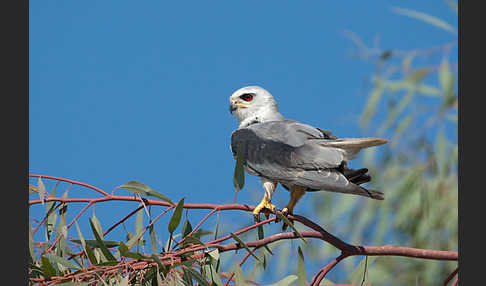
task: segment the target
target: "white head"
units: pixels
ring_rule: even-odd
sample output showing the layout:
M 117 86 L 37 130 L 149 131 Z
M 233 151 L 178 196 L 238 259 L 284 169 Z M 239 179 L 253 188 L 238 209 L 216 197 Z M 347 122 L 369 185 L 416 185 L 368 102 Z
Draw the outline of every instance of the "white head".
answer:
M 283 116 L 279 113 L 276 102 L 272 95 L 266 90 L 258 86 L 248 86 L 239 89 L 233 93 L 229 99 L 230 101 L 230 105 L 229 109 L 231 114 L 239 120 L 239 128 L 245 127 L 256 122 L 283 120 Z

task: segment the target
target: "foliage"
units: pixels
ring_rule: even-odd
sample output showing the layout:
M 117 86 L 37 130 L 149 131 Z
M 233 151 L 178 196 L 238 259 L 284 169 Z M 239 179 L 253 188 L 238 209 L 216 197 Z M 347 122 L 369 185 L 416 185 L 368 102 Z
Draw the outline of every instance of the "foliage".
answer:
M 457 268 L 457 253 L 443 251 L 449 258 L 434 257 L 427 249 L 457 250 L 457 162 L 458 158 L 457 137 L 457 64 L 450 61 L 448 55 L 457 43 L 456 39 L 438 48 L 408 51 L 368 49 L 360 43 L 361 55 L 376 66 L 376 73 L 371 77 L 372 87 L 360 121 L 363 129 L 368 135 L 389 138 L 391 142 L 380 149 L 383 154 L 372 148 L 363 152 L 362 164 L 369 168 L 373 178 L 371 187 L 385 191 L 385 201 L 374 201 L 348 196 L 337 196 L 322 191 L 314 197 L 314 209 L 324 220 L 327 229 L 357 245 L 377 245 L 390 244 L 416 248 L 430 256 L 420 257 L 434 260 L 416 259 L 415 250 L 408 247 L 406 255 L 399 255 L 396 247 L 391 246 L 358 248 L 341 240 L 304 217 L 294 216 L 290 219 L 277 212 L 273 218 L 229 231 L 221 231 L 219 217 L 220 211 L 235 210 L 251 212 L 252 208 L 245 205 L 188 204 L 183 198 L 176 202 L 140 182 L 132 181 L 115 188 L 111 194 L 87 184 L 50 176 L 31 175 L 38 183 L 29 185 L 30 205 L 42 208 L 42 218 L 30 220 L 28 257 L 29 283 L 43 285 L 194 285 L 259 285 L 255 280 L 268 269 L 268 265 L 280 258 L 279 267 L 295 266 L 295 271 L 271 285 L 329 285 L 338 280 L 356 285 L 406 285 L 413 284 L 434 285 L 440 283 Z M 106 217 L 97 219 L 93 206 L 107 201 L 136 203 L 137 207 L 106 228 Z M 394 8 L 395 13 L 423 21 L 456 35 L 454 27 L 439 18 L 408 9 Z M 244 187 L 244 175 L 241 156 L 238 151 L 233 184 L 237 192 Z M 134 234 L 127 230 L 125 239 L 118 237 L 114 240 L 105 239 L 107 235 L 129 221 L 134 222 Z M 289 226 L 289 232 L 264 234 L 264 227 L 278 219 Z M 338 249 L 340 255 L 314 275 L 305 268 L 306 263 L 332 259 Z M 73 196 L 71 186 L 82 186 L 103 195 L 96 197 Z M 193 228 L 195 220 L 188 216 L 188 209 L 211 209 Z M 90 207 L 93 211 L 89 219 L 89 232 L 77 223 Z M 342 259 L 345 268 L 330 279 L 323 277 Z M 218 218 L 213 231 L 202 229 L 202 225 L 216 213 Z M 223 255 L 229 253 L 236 255 L 238 250 L 243 257 L 240 261 L 224 259 Z M 55 184 L 49 192 L 42 178 L 54 180 Z M 253 259 L 254 267 L 244 272 L 243 265 L 249 259 Z M 61 181 L 69 184 L 62 196 L 58 196 Z M 117 189 L 127 190 L 131 196 L 113 195 Z M 295 253 L 290 252 L 289 241 L 299 242 Z M 74 203 L 85 203 L 84 208 L 76 210 Z M 316 238 L 325 242 L 325 246 L 313 243 Z M 166 230 L 163 244 L 159 229 Z M 172 214 L 168 220 L 163 221 L 164 214 Z M 440 63 L 433 57 L 437 54 L 441 56 Z M 396 255 L 415 258 L 390 257 Z M 456 5 L 447 2 L 456 10 Z M 291 262 L 287 257 L 296 257 Z M 256 240 L 250 235 L 255 232 Z
M 323 194 L 314 202 L 315 211 L 321 215 L 328 229 L 335 229 L 354 242 L 370 242 L 374 244 L 390 243 L 429 249 L 458 249 L 458 190 L 457 171 L 458 157 L 457 134 L 457 62 L 451 62 L 448 58 L 458 43 L 456 38 L 442 46 L 424 50 L 401 51 L 391 49 L 383 50 L 366 48 L 360 41 L 360 56 L 376 67 L 376 71 L 371 77 L 372 86 L 360 120 L 362 128 L 367 136 L 386 137 L 391 142 L 377 149 L 372 148 L 362 151 L 362 165 L 370 169 L 372 176 L 371 187 L 385 192 L 385 200 L 380 202 Z M 435 285 L 443 282 L 443 278 L 458 266 L 453 263 L 429 263 L 419 260 L 408 261 L 379 257 L 369 271 L 370 281 L 375 285 Z M 458 29 L 435 17 L 408 9 L 394 8 L 393 12 L 421 20 L 456 35 Z M 356 265 L 356 261 L 346 260 L 349 274 Z M 329 255 L 329 249 L 325 249 L 320 255 Z M 352 276 L 340 279 L 351 282 Z M 339 225 L 331 225 L 338 220 Z

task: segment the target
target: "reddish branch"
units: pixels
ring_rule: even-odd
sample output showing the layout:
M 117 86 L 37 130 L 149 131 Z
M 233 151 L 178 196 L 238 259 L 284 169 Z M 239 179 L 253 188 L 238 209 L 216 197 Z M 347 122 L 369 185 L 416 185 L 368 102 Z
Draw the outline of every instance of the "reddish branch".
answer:
M 311 282 L 311 286 L 319 285 L 323 278 L 342 260 L 348 257 L 360 255 L 371 256 L 400 256 L 424 259 L 443 260 L 458 260 L 458 253 L 453 251 L 430 250 L 395 246 L 358 246 L 349 244 L 326 231 L 320 226 L 306 218 L 298 215 L 289 215 L 288 218 L 307 226 L 312 231 L 303 231 L 299 234 L 305 238 L 319 239 L 330 244 L 341 251 L 340 255 L 322 268 L 315 274 Z M 162 216 L 176 206 L 164 201 L 142 198 L 138 196 L 129 196 L 111 195 L 100 189 L 87 184 L 67 179 L 41 175 L 29 175 L 32 177 L 36 177 L 62 181 L 91 189 L 104 196 L 95 198 L 66 198 L 48 197 L 44 198 L 44 202 L 77 203 L 88 203 L 66 227 L 70 228 L 75 221 L 91 206 L 97 203 L 109 201 L 124 201 L 143 202 L 146 206 L 153 205 L 166 206 L 167 208 L 150 223 L 153 224 Z M 162 262 L 167 265 L 179 265 L 182 261 L 182 254 L 198 251 L 202 251 L 184 259 L 198 260 L 205 257 L 210 249 L 217 249 L 221 252 L 232 251 L 244 248 L 240 243 L 219 244 L 228 240 L 233 242 L 231 235 L 227 235 L 200 245 L 193 245 L 182 248 L 176 249 L 186 238 L 183 238 L 167 253 L 159 257 Z M 32 283 L 51 284 L 67 279 L 81 279 L 92 278 L 94 273 L 101 271 L 106 275 L 115 274 L 121 269 L 142 270 L 157 264 L 152 260 L 125 260 L 114 266 L 93 266 L 59 277 L 51 277 L 50 281 L 43 278 L 29 278 Z M 185 203 L 183 207 L 187 209 L 207 209 L 211 210 L 196 226 L 187 237 L 194 232 L 215 212 L 223 210 L 237 210 L 249 212 L 253 210 L 254 206 L 239 204 L 211 204 Z M 280 240 L 297 239 L 301 238 L 296 232 L 286 232 L 272 235 L 259 240 L 244 242 L 247 246 L 253 248 L 253 251 L 267 245 Z M 233 232 L 237 235 L 244 233 L 264 224 L 268 224 L 276 220 L 274 217 Z M 103 233 L 104 236 L 132 216 L 144 206 L 140 206 L 116 223 Z M 445 281 L 446 286 L 457 274 L 457 269 Z M 61 233 L 47 251 L 51 251 L 62 236 Z M 250 252 L 240 261 L 240 267 L 249 258 Z M 40 204 L 42 200 L 30 200 L 29 205 Z M 225 285 L 229 284 L 233 277 L 234 273 L 227 279 Z M 70 259 L 84 252 L 80 251 L 68 258 Z M 457 276 L 453 283 L 457 283 Z M 144 232 L 151 226 L 149 224 Z M 36 229 L 42 224 L 42 221 Z

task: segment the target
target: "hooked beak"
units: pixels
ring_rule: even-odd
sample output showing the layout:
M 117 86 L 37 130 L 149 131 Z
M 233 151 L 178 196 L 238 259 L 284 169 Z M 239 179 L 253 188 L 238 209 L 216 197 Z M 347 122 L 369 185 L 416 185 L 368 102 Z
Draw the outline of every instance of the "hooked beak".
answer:
M 229 111 L 232 115 L 233 113 L 233 112 L 239 108 L 244 108 L 248 107 L 248 104 L 239 103 L 235 102 L 231 102 L 229 107 Z

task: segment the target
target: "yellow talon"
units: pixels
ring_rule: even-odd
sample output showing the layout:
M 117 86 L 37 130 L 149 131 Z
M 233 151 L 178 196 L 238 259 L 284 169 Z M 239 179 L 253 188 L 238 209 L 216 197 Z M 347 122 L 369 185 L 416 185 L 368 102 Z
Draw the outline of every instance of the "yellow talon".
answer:
M 253 212 L 254 215 L 257 216 L 258 216 L 261 211 L 265 208 L 270 210 L 273 212 L 274 212 L 276 208 L 271 202 L 271 201 L 266 198 L 263 198 L 261 202 L 257 205 Z

